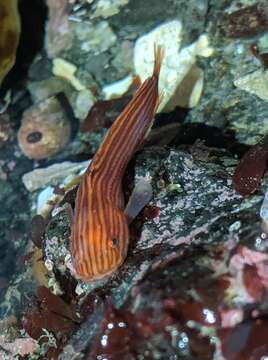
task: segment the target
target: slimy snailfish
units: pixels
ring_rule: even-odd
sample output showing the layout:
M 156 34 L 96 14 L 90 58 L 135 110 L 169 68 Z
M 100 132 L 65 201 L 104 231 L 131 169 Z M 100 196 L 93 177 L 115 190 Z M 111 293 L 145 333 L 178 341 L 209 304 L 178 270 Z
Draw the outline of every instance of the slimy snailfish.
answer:
M 124 197 L 122 189 L 122 179 L 129 162 L 142 143 L 152 124 L 159 102 L 158 82 L 160 69 L 163 56 L 163 49 L 155 46 L 155 56 L 153 74 L 143 82 L 126 107 L 114 122 L 92 160 L 90 165 L 81 180 L 76 197 L 70 244 L 73 265 L 75 276 L 85 281 L 90 281 L 102 278 L 114 272 L 123 262 L 127 255 L 129 239 L 128 217 L 125 211 Z

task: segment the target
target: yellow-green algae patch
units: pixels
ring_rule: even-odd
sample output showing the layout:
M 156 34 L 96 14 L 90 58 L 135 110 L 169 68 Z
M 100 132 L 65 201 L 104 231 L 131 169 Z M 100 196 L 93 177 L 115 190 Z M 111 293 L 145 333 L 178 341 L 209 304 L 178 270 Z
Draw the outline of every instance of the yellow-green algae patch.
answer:
M 16 57 L 16 52 L 19 40 L 20 32 L 20 19 L 18 11 L 18 0 L 0 0 L 0 85 L 6 75 L 14 65 Z

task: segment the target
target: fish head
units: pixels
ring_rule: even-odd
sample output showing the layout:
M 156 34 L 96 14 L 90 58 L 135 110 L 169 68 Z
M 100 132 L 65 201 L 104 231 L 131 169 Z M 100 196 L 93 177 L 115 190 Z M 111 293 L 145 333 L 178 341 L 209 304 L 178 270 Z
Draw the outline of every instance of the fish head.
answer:
M 77 239 L 73 239 L 73 233 L 72 236 L 71 243 L 76 242 L 75 251 L 72 251 L 73 265 L 75 272 L 75 276 L 85 281 L 92 281 L 104 278 L 115 272 L 125 259 L 127 254 L 129 239 L 129 231 L 127 218 L 123 210 L 120 209 L 107 201 L 100 209 L 94 209 L 89 220 L 88 225 L 83 227 L 84 231 L 80 231 Z

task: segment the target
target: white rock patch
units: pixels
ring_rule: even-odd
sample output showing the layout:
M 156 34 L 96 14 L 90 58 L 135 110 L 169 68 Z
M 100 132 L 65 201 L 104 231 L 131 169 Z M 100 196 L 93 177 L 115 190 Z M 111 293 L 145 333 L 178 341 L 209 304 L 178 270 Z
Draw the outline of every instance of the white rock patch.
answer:
M 92 17 L 94 18 L 96 17 L 100 17 L 107 18 L 114 15 L 119 13 L 120 9 L 120 7 L 125 6 L 127 3 L 128 5 L 129 0 L 99 0 L 96 6 L 95 11 Z
M 150 32 L 141 37 L 136 41 L 134 51 L 134 64 L 136 73 L 143 81 L 152 74 L 154 59 L 154 45 L 159 45 L 164 48 L 165 54 L 160 74 L 159 89 L 163 96 L 162 100 L 158 109 L 158 112 L 171 110 L 178 105 L 189 107 L 195 106 L 198 102 L 202 92 L 203 84 L 203 72 L 195 65 L 197 56 L 208 57 L 212 55 L 213 51 L 209 44 L 208 38 L 206 34 L 202 34 L 197 41 L 190 45 L 181 49 L 181 45 L 183 34 L 181 22 L 176 20 L 162 24 Z M 185 98 L 183 98 L 183 91 L 179 88 L 185 78 L 194 69 L 195 75 L 195 80 L 192 85 L 185 94 Z M 195 93 L 192 95 L 192 90 Z M 185 87 L 185 83 L 182 85 Z
M 133 82 L 133 77 L 129 75 L 122 79 L 110 84 L 105 85 L 102 90 L 105 100 L 108 100 L 121 97 L 124 93 L 125 94 Z
M 253 72 L 235 80 L 234 83 L 235 86 L 240 89 L 248 92 L 252 94 L 256 95 L 263 100 L 268 100 L 268 72 L 260 69 Z

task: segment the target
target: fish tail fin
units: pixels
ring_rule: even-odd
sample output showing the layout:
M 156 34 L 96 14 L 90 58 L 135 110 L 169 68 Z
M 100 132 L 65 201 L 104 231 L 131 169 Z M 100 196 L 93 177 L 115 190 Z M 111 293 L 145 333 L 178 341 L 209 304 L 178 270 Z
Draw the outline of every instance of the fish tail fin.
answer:
M 154 43 L 154 63 L 153 76 L 154 76 L 158 78 L 159 76 L 160 71 L 164 56 L 164 51 L 163 47 L 159 46 Z

